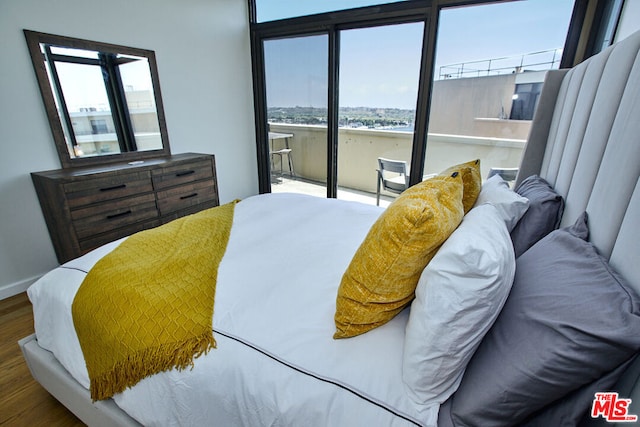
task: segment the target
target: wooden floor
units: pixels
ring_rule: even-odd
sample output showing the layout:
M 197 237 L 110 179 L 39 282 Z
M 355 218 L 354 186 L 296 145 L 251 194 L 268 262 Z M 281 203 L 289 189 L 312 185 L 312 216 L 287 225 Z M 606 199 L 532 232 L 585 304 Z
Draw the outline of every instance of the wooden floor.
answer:
M 7 299 L 0 300 L 0 426 L 83 426 L 84 424 L 56 400 L 32 378 L 17 342 L 19 339 L 34 333 L 32 307 L 25 292 Z

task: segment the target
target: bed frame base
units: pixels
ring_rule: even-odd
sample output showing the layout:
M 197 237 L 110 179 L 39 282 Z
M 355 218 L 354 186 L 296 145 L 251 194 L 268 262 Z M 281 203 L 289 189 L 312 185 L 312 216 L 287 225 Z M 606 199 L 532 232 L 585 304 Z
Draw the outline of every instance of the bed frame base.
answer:
M 39 383 L 53 396 L 87 425 L 100 427 L 125 426 L 142 426 L 123 411 L 110 399 L 92 403 L 89 391 L 81 386 L 55 358 L 53 354 L 37 345 L 37 335 L 33 334 L 22 339 L 18 342 L 33 378 Z

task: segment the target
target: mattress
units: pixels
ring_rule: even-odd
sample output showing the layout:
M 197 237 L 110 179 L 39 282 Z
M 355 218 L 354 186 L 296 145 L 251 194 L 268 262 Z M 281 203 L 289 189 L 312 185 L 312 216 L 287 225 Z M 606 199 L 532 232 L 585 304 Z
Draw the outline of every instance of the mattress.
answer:
M 193 369 L 167 371 L 148 377 L 113 398 L 116 404 L 141 424 L 169 426 L 176 425 L 303 425 L 312 426 L 343 425 L 436 426 L 439 404 L 418 404 L 408 397 L 402 378 L 402 355 L 408 309 L 383 326 L 352 339 L 333 340 L 335 301 L 340 280 L 353 255 L 383 209 L 352 202 L 293 194 L 270 194 L 250 197 L 237 204 L 228 247 L 219 268 L 214 310 L 213 325 L 217 348 L 194 360 Z M 28 289 L 28 294 L 34 306 L 34 322 L 39 345 L 50 351 L 81 385 L 88 388 L 89 379 L 73 324 L 71 306 L 75 294 L 86 274 L 97 261 L 122 241 L 116 241 L 51 271 Z

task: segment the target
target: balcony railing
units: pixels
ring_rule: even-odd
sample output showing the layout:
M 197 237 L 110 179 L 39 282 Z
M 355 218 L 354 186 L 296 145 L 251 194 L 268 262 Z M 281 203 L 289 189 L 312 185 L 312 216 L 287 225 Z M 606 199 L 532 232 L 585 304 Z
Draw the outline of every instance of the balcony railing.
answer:
M 495 58 L 444 65 L 439 68 L 439 79 L 445 79 L 489 76 L 503 74 L 519 73 L 525 71 L 538 71 L 558 68 L 562 54 L 562 48 L 558 48 L 542 51 L 529 53 L 521 55 Z
M 338 128 L 338 187 L 376 195 L 377 158 L 382 157 L 407 161 L 409 163 L 414 133 L 385 130 Z M 487 176 L 491 167 L 518 167 L 525 143 L 525 139 L 439 134 L 429 134 L 427 142 L 427 156 L 424 174 L 438 173 L 454 164 L 480 158 L 483 178 Z M 326 126 L 279 124 L 271 123 L 270 131 L 294 135 L 288 140 L 296 177 L 307 182 L 326 182 Z M 526 135 L 530 122 L 517 122 L 515 125 L 528 127 L 518 133 Z M 279 156 L 273 159 L 273 171 L 280 171 Z M 274 140 L 274 150 L 281 148 L 285 140 Z M 513 125 L 507 121 L 496 121 L 495 125 Z M 288 172 L 288 166 L 285 162 L 283 170 Z

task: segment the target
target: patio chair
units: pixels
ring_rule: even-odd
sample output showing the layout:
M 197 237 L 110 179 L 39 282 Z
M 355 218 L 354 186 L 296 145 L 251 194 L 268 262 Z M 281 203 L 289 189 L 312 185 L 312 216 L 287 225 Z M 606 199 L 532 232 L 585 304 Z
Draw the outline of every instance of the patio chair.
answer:
M 291 157 L 291 153 L 292 149 L 288 148 L 285 148 L 273 151 L 270 151 L 270 153 L 272 164 L 272 171 L 274 166 L 273 156 L 279 156 L 280 172 L 280 176 L 282 176 L 284 172 L 283 169 L 283 156 L 286 156 L 288 163 L 289 175 L 295 178 L 295 173 L 293 167 L 293 162 Z
M 384 158 L 378 158 L 377 181 L 377 198 L 376 203 L 379 207 L 380 195 L 381 189 L 387 191 L 397 194 L 401 193 L 409 187 L 409 176 L 407 172 L 407 163 L 404 161 L 393 160 Z
M 270 150 L 271 168 L 273 172 L 274 166 L 274 156 L 279 156 L 280 172 L 280 176 L 283 176 L 283 167 L 284 161 L 283 157 L 287 156 L 286 157 L 288 165 L 289 173 L 290 177 L 295 177 L 293 162 L 291 155 L 292 150 L 289 146 L 289 138 L 295 136 L 292 134 L 281 133 L 275 132 L 269 132 Z M 273 141 L 277 139 L 284 139 L 284 147 L 279 149 L 273 149 Z
M 510 183 L 516 180 L 517 175 L 519 168 L 502 168 L 492 167 L 487 177 L 487 179 L 495 175 L 500 175 L 503 180 Z

